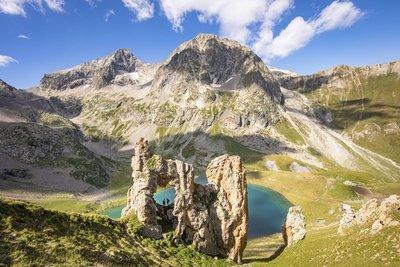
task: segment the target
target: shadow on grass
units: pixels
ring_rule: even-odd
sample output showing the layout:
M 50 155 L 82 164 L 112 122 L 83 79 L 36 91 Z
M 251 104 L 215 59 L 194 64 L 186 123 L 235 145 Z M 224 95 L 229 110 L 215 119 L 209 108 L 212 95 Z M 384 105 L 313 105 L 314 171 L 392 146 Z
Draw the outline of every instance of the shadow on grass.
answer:
M 153 140 L 149 141 L 150 151 L 155 154 L 159 154 L 166 158 L 173 159 L 178 159 L 186 161 L 190 163 L 197 163 L 201 162 L 203 167 L 210 162 L 204 162 L 205 159 L 210 160 L 224 154 L 237 155 L 241 157 L 243 163 L 248 164 L 255 163 L 261 161 L 266 154 L 270 151 L 275 154 L 280 154 L 284 152 L 295 152 L 295 150 L 286 146 L 278 140 L 268 136 L 259 135 L 255 134 L 251 135 L 244 135 L 236 137 L 229 136 L 221 133 L 215 134 L 211 134 L 201 131 L 173 134 L 168 134 Z
M 271 256 L 261 257 L 256 258 L 246 259 L 243 260 L 243 264 L 250 264 L 256 262 L 261 262 L 265 263 L 270 262 L 277 258 L 277 257 L 281 255 L 281 254 L 284 250 L 286 247 L 285 245 L 281 245 Z

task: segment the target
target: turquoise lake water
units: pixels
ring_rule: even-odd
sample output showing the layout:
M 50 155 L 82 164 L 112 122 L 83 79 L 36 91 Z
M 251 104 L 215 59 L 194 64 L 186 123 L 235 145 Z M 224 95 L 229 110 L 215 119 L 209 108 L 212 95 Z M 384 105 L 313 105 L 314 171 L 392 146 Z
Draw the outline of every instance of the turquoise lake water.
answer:
M 249 231 L 248 238 L 254 238 L 273 234 L 281 231 L 281 227 L 287 214 L 288 210 L 291 205 L 291 203 L 281 195 L 274 191 L 264 187 L 250 184 L 248 187 L 249 220 Z M 157 203 L 162 204 L 162 200 L 166 198 L 173 200 L 175 195 L 175 191 L 172 187 L 155 194 L 154 197 Z M 121 217 L 121 212 L 125 205 L 107 209 L 104 214 L 114 219 L 117 219 Z M 205 178 L 196 178 L 195 183 L 206 184 L 207 182 Z

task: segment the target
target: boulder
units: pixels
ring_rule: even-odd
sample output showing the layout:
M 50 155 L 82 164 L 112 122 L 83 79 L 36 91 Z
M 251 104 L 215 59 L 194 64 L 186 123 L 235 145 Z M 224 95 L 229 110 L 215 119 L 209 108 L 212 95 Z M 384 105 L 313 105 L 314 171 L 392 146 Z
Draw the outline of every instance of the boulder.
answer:
M 340 223 L 338 231 L 339 234 L 343 234 L 345 231 L 347 229 L 357 225 L 357 226 L 369 229 L 372 234 L 376 233 L 386 227 L 395 226 L 400 226 L 400 221 L 397 220 L 398 216 L 393 216 L 400 213 L 400 198 L 396 195 L 392 195 L 380 202 L 376 199 L 372 199 L 363 204 L 361 208 L 357 212 L 353 212 L 350 207 L 350 210 L 343 210 L 343 214 Z
M 339 224 L 338 233 L 342 234 L 345 228 L 346 228 L 351 224 L 352 224 L 356 216 L 355 217 L 355 213 L 352 209 L 351 206 L 347 204 L 343 204 L 341 209 L 343 213 L 342 217 Z
M 282 230 L 283 237 L 287 246 L 290 246 L 305 238 L 307 232 L 306 229 L 305 217 L 302 213 L 302 210 L 300 206 L 297 206 L 289 208 L 288 214 L 284 223 Z

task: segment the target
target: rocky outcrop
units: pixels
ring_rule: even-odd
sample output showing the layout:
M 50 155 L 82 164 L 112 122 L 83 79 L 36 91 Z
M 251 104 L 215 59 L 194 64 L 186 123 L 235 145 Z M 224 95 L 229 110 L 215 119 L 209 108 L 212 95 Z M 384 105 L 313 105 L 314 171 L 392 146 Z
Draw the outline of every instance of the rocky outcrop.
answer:
M 266 163 L 266 168 L 270 171 L 277 172 L 281 171 L 279 167 L 276 162 L 276 161 L 271 160 L 267 160 Z
M 131 73 L 135 72 L 138 61 L 134 55 L 127 49 L 118 49 L 116 52 L 109 56 L 104 58 L 94 60 L 77 66 L 70 69 L 44 75 L 40 82 L 40 87 L 44 89 L 62 90 L 69 89 L 84 85 L 90 85 L 97 88 L 103 87 L 112 83 L 118 74 Z
M 372 199 L 363 204 L 361 208 L 356 212 L 353 211 L 349 205 L 343 205 L 343 214 L 339 226 L 338 233 L 341 234 L 345 233 L 346 230 L 354 226 L 358 226 L 364 229 L 366 229 L 372 233 L 376 233 L 386 227 L 395 226 L 400 226 L 400 198 L 396 195 L 392 195 L 380 202 L 376 199 Z
M 16 94 L 17 89 L 14 87 L 8 84 L 2 80 L 0 78 L 0 101 L 2 100 L 1 98 L 5 98 L 6 100 L 4 101 L 9 101 L 10 98 L 14 98 L 16 97 L 15 93 Z M 2 103 L 0 103 L 0 104 L 4 104 Z
M 147 141 L 141 140 L 135 144 L 135 155 L 132 159 L 133 179 L 134 184 L 128 191 L 128 202 L 126 208 L 122 211 L 122 215 L 128 214 L 132 211 L 134 211 L 138 219 L 142 224 L 143 226 L 141 230 L 143 235 L 146 236 L 158 239 L 162 237 L 161 227 L 157 223 L 157 207 L 153 197 L 154 194 L 157 190 L 157 177 L 156 177 L 150 173 L 147 162 L 149 158 L 148 145 Z
M 395 73 L 400 75 L 400 61 L 360 67 L 354 67 L 345 65 L 341 65 L 310 75 L 301 76 L 297 75 L 281 73 L 277 75 L 273 72 L 274 75 L 282 87 L 291 90 L 300 90 L 304 92 L 312 91 L 322 86 L 326 86 L 330 88 L 335 88 L 342 89 L 346 87 L 349 80 L 353 81 L 355 72 L 363 76 L 373 76 L 386 75 L 390 73 Z
M 353 210 L 350 205 L 344 204 L 343 204 L 341 209 L 342 211 L 342 217 L 339 224 L 338 233 L 343 233 L 344 229 L 345 228 L 349 226 L 352 223 L 356 216 L 354 211 Z
M 248 209 L 246 175 L 245 169 L 238 156 L 222 156 L 215 159 L 207 167 L 208 185 L 194 184 L 194 170 L 192 166 L 178 160 L 166 160 L 157 155 L 150 156 L 148 149 L 148 141 L 141 139 L 135 144 L 135 155 L 132 160 L 133 174 L 133 186 L 129 189 L 127 205 L 123 212 L 123 217 L 134 211 L 142 225 L 141 234 L 153 238 L 162 238 L 162 229 L 157 223 L 157 215 L 165 216 L 173 222 L 176 238 L 187 244 L 192 244 L 198 249 L 209 255 L 222 255 L 237 262 L 241 262 L 243 252 L 247 242 L 248 220 Z M 167 213 L 163 207 L 158 206 L 153 198 L 158 186 L 164 187 L 168 185 L 173 186 L 176 192 L 174 200 L 172 215 Z
M 302 210 L 300 206 L 290 207 L 289 209 L 286 220 L 285 221 L 282 230 L 283 237 L 287 246 L 290 246 L 305 238 L 307 232 L 306 229 L 305 217 L 302 213 Z
M 207 176 L 209 183 L 215 185 L 217 193 L 217 200 L 214 205 L 211 215 L 216 216 L 216 221 L 211 223 L 211 225 L 216 224 L 217 231 L 216 240 L 218 245 L 226 249 L 225 253 L 227 254 L 229 258 L 237 262 L 241 262 L 242 258 L 243 252 L 247 244 L 248 220 L 248 207 L 247 190 L 246 171 L 242 164 L 239 156 L 233 156 L 223 155 L 211 161 L 207 168 Z
M 298 173 L 304 172 L 309 173 L 314 172 L 316 171 L 307 166 L 302 165 L 296 162 L 294 162 L 289 165 L 289 169 L 291 172 Z
M 105 164 L 81 143 L 82 135 L 73 128 L 65 128 L 55 129 L 41 125 L 32 123 L 14 123 L 0 122 L 0 155 L 4 155 L 24 164 L 42 164 L 45 166 L 53 166 L 69 168 L 71 176 L 77 179 L 99 187 L 103 187 L 108 184 L 110 175 Z
M 6 92 L 12 92 L 17 90 L 16 88 L 8 84 L 2 80 L 0 78 L 0 91 L 1 93 Z

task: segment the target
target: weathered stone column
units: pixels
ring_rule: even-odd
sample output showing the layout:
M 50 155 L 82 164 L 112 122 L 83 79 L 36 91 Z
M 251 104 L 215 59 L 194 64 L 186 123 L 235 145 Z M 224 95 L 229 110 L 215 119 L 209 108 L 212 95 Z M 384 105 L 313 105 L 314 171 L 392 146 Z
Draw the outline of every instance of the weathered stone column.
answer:
M 139 221 L 142 225 L 141 233 L 146 236 L 158 239 L 162 237 L 161 227 L 157 223 L 157 208 L 153 196 L 157 189 L 157 177 L 151 173 L 151 172 L 148 168 L 149 153 L 148 152 L 148 142 L 142 138 L 135 144 L 135 154 L 132 159 L 132 164 L 133 172 L 132 176 L 133 180 L 133 186 L 128 190 L 127 205 L 122 212 L 122 216 L 128 215 L 131 211 L 135 213 Z
M 233 156 L 223 155 L 211 161 L 207 168 L 207 174 L 208 182 L 216 186 L 217 194 L 217 199 L 213 204 L 214 209 L 211 213 L 217 215 L 212 223 L 215 228 L 217 244 L 222 252 L 230 259 L 236 262 L 241 263 L 244 250 L 247 244 L 248 224 L 248 202 L 246 172 L 242 164 L 239 156 Z

